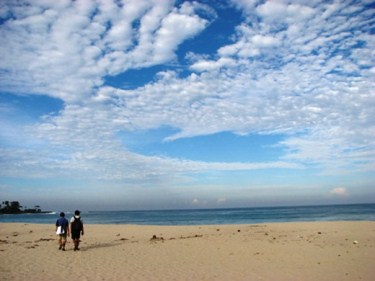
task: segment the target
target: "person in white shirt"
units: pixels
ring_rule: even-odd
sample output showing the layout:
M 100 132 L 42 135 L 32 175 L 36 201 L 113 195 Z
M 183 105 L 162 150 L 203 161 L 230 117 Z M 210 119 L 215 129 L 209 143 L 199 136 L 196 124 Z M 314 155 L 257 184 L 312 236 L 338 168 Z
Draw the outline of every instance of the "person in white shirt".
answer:
M 71 218 L 70 223 L 71 236 L 73 240 L 74 244 L 74 251 L 80 250 L 79 248 L 80 238 L 81 234 L 83 237 L 84 233 L 83 222 L 81 219 L 79 210 L 76 210 L 74 216 Z

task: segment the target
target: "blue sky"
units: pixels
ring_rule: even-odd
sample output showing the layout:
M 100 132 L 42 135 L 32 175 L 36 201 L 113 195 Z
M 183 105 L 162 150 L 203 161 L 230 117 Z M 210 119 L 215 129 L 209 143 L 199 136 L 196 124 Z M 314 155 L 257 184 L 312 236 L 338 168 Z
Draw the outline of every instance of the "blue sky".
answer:
M 18 200 L 25 206 L 41 205 L 44 210 L 109 210 L 248 207 L 259 206 L 353 203 L 375 202 L 375 96 L 374 87 L 375 5 L 373 1 L 334 1 L 302 0 L 152 1 L 147 0 L 127 1 L 11 1 L 0 2 L 0 200 Z

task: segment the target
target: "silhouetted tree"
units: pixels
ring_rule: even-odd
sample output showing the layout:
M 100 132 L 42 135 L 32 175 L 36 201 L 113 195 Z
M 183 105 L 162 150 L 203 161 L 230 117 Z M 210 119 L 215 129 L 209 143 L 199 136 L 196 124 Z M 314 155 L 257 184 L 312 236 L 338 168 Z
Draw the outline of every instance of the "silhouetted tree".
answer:
M 42 211 L 39 205 L 35 205 L 34 208 L 30 208 L 30 209 L 26 207 L 22 211 L 22 207 L 18 201 L 10 201 L 12 202 L 7 201 L 3 201 L 1 205 L 0 203 L 0 214 L 10 214 L 29 213 L 42 213 Z
M 4 207 L 1 208 L 1 213 L 11 214 L 15 214 L 23 212 L 21 210 L 22 207 L 18 201 L 13 201 L 11 202 L 7 201 L 3 201 Z

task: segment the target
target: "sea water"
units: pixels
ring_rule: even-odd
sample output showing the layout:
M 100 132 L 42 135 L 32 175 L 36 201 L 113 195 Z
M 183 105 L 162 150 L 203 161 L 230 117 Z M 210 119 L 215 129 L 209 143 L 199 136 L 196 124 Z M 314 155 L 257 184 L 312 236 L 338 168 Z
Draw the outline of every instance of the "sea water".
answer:
M 84 223 L 97 224 L 127 224 L 150 225 L 199 225 L 234 224 L 248 224 L 278 222 L 326 221 L 375 221 L 375 204 L 357 204 L 353 205 L 304 206 L 286 207 L 268 207 L 246 208 L 223 209 L 179 210 L 139 211 L 96 211 L 82 212 L 81 215 Z M 0 215 L 0 222 L 40 223 L 45 224 L 54 224 L 59 215 L 58 211 L 49 213 L 31 214 L 4 215 Z M 66 216 L 69 220 L 72 214 L 66 213 Z

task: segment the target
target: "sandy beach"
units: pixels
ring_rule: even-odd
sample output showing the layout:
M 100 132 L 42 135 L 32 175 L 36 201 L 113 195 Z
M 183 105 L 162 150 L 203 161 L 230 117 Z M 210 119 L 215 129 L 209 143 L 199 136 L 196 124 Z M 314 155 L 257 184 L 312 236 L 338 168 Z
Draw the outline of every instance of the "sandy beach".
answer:
M 292 223 L 241 225 L 193 226 L 150 226 L 128 225 L 85 225 L 85 234 L 82 238 L 81 251 L 73 251 L 73 243 L 69 239 L 66 252 L 59 251 L 54 225 L 0 223 L 0 280 L 52 280 L 56 281 L 71 280 L 206 280 L 315 280 L 369 280 L 374 280 L 375 272 L 375 222 L 309 222 L 307 223 Z

